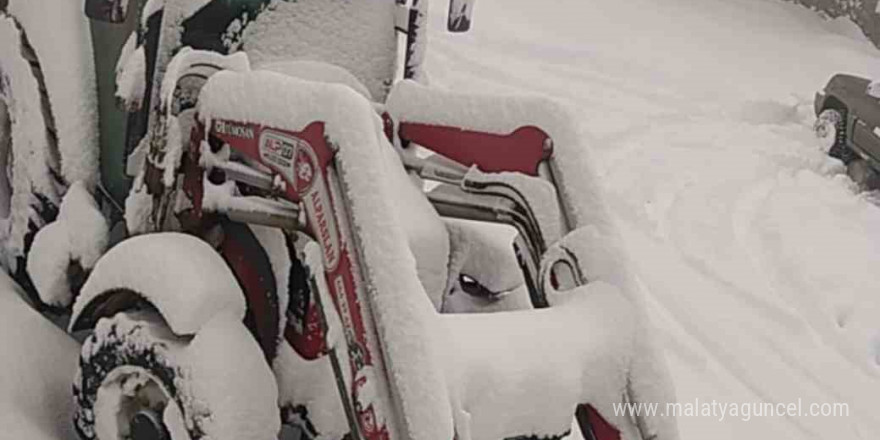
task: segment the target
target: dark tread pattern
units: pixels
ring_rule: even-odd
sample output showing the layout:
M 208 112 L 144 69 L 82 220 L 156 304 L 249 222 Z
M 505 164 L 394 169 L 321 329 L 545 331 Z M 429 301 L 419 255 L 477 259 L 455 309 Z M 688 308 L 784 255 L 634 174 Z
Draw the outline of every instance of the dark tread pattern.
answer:
M 198 440 L 206 437 L 199 423 L 210 415 L 206 414 L 195 414 L 188 404 L 192 399 L 178 385 L 186 383 L 185 369 L 175 363 L 175 358 L 169 347 L 177 342 L 154 337 L 146 326 L 153 325 L 164 325 L 147 322 L 134 322 L 118 319 L 119 314 L 102 324 L 109 325 L 109 330 L 93 332 L 83 345 L 83 353 L 80 357 L 79 370 L 73 385 L 73 393 L 75 406 L 74 417 L 74 427 L 79 438 L 83 440 L 94 440 L 96 435 L 94 431 L 95 418 L 94 411 L 98 390 L 109 374 L 115 369 L 122 366 L 136 366 L 148 371 L 161 381 L 181 410 L 183 417 L 194 423 L 187 423 L 187 429 L 192 440 Z

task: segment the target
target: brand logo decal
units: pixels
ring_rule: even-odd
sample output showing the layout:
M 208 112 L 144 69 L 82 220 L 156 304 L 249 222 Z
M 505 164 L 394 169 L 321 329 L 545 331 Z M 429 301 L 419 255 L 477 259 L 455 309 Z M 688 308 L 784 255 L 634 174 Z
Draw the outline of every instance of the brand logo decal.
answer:
M 219 134 L 232 136 L 247 139 L 252 139 L 255 137 L 253 128 L 236 124 L 221 120 L 216 120 L 214 124 L 214 131 Z
M 339 243 L 338 232 L 326 185 L 322 183 L 314 186 L 307 192 L 303 200 L 305 205 L 310 224 L 321 245 L 326 266 L 328 271 L 333 271 L 338 266 L 340 249 Z
M 259 151 L 262 161 L 267 165 L 275 168 L 291 181 L 293 180 L 293 158 L 301 143 L 305 147 L 309 147 L 306 143 L 300 139 L 271 131 L 264 131 L 261 136 L 260 141 Z

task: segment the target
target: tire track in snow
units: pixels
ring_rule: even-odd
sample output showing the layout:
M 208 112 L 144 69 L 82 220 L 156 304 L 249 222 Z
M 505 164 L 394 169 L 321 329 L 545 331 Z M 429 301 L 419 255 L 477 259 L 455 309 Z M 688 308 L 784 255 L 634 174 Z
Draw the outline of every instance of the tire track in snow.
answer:
M 673 358 L 685 402 L 692 394 L 729 399 L 787 402 L 799 396 L 816 401 L 845 400 L 856 406 L 850 419 L 777 419 L 733 427 L 728 438 L 876 438 L 880 425 L 872 410 L 880 405 L 880 382 L 842 352 L 842 337 L 854 338 L 855 333 L 819 335 L 815 323 L 830 318 L 810 302 L 841 300 L 808 284 L 823 256 L 810 250 L 809 237 L 798 245 L 796 235 L 783 235 L 812 219 L 780 215 L 815 193 L 815 186 L 797 184 L 780 194 L 780 182 L 801 172 L 823 181 L 834 180 L 837 169 L 810 146 L 810 95 L 834 69 L 866 70 L 868 54 L 856 50 L 852 40 L 811 36 L 810 32 L 824 32 L 815 17 L 788 5 L 768 5 L 762 0 L 709 0 L 698 6 L 675 0 L 669 5 L 635 0 L 628 2 L 570 1 L 549 7 L 527 2 L 486 3 L 477 14 L 495 13 L 474 38 L 455 39 L 433 34 L 434 60 L 442 59 L 440 83 L 450 79 L 458 90 L 476 90 L 495 81 L 504 90 L 524 89 L 563 99 L 581 112 L 581 123 L 596 135 L 596 167 L 639 272 L 660 332 Z M 682 419 L 684 438 L 725 438 L 727 426 Z M 838 228 L 868 220 L 829 217 L 825 227 Z M 819 41 L 830 50 L 808 55 L 797 51 Z M 736 15 L 719 22 L 714 14 L 719 7 Z M 832 212 L 837 205 L 821 200 L 818 205 Z M 855 311 L 850 324 L 866 326 Z M 782 234 L 786 247 L 777 246 L 773 236 Z M 853 234 L 870 234 L 880 231 L 876 226 Z M 638 27 L 617 27 L 613 24 L 640 23 Z M 691 38 L 706 33 L 704 42 Z M 659 53 L 640 52 L 658 47 Z M 678 17 L 673 23 L 661 18 Z M 754 53 L 738 53 L 748 47 Z

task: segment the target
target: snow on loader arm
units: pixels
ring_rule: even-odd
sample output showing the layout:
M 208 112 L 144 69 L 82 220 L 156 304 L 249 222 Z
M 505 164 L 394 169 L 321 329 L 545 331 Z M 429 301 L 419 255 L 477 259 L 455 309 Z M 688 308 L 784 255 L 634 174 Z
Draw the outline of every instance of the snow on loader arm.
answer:
M 556 209 L 555 181 L 538 179 L 543 161 L 557 157 L 546 137 L 537 137 L 539 153 L 530 177 L 520 170 L 439 169 L 436 162 L 404 153 L 401 158 L 382 134 L 383 125 L 369 101 L 347 86 L 303 81 L 271 71 L 219 72 L 208 81 L 199 98 L 199 126 L 183 162 L 205 165 L 204 176 L 185 184 L 198 216 L 224 215 L 256 222 L 272 222 L 299 241 L 298 260 L 304 265 L 320 319 L 317 326 L 304 325 L 305 337 L 322 342 L 315 359 L 329 359 L 338 384 L 341 410 L 346 414 L 353 439 L 429 439 L 557 436 L 566 432 L 577 407 L 582 428 L 600 439 L 677 439 L 674 419 L 618 417 L 611 410 L 612 403 L 666 401 L 673 399 L 663 361 L 650 341 L 643 314 L 612 240 L 605 235 L 611 226 L 602 222 L 601 204 L 584 205 L 598 200 L 594 186 L 570 184 L 583 194 L 565 194 Z M 398 176 L 406 177 L 406 168 L 465 189 L 438 197 L 426 195 L 440 214 L 513 225 L 520 231 L 522 263 L 537 305 L 555 305 L 547 310 L 451 317 L 438 314 L 420 277 L 405 223 L 413 218 L 413 205 L 400 205 Z M 565 123 L 547 129 L 574 150 L 582 147 Z M 553 391 L 530 398 L 521 392 L 544 385 Z M 498 354 L 497 348 L 515 359 L 540 350 L 540 356 L 515 362 Z M 552 400 L 553 418 L 536 410 Z M 524 337 L 507 338 L 504 330 L 513 327 Z M 306 249 L 318 249 L 322 258 L 308 258 Z M 504 384 L 488 390 L 479 385 L 486 382 Z M 393 99 L 387 109 L 394 115 Z
M 528 285 L 533 307 L 559 306 L 566 309 L 570 300 L 583 304 L 584 299 L 575 300 L 592 287 L 604 292 L 616 291 L 625 299 L 634 324 L 629 333 L 613 324 L 603 332 L 578 332 L 573 321 L 567 334 L 617 335 L 623 348 L 628 334 L 634 342 L 630 365 L 617 365 L 626 376 L 625 402 L 675 402 L 674 392 L 664 359 L 652 337 L 641 297 L 618 244 L 617 233 L 610 221 L 598 186 L 593 177 L 589 151 L 568 112 L 551 101 L 537 97 L 481 96 L 433 90 L 411 81 L 398 82 L 389 96 L 386 108 L 386 132 L 394 141 L 407 169 L 438 185 L 426 194 L 441 215 L 508 224 L 520 231 L 515 251 Z M 675 419 L 662 417 L 641 417 L 636 424 L 643 438 L 677 438 Z M 606 399 L 596 406 L 604 417 L 612 415 L 613 394 L 604 394 Z M 425 160 L 424 149 L 435 154 Z M 597 416 L 592 412 L 581 412 L 580 416 Z M 607 283 L 606 287 L 594 287 L 597 282 Z M 511 349 L 515 354 L 532 351 Z M 484 334 L 473 329 L 466 334 Z M 576 337 L 568 346 L 577 347 Z M 540 340 L 553 339 L 549 334 Z

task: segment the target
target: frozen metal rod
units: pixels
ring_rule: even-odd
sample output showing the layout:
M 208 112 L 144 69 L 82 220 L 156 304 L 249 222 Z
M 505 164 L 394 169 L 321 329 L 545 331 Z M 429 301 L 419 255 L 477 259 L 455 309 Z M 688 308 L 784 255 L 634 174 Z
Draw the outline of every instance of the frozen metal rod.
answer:
M 344 375 L 337 351 L 337 346 L 331 346 L 328 340 L 328 352 L 335 378 L 337 387 L 350 430 L 350 440 L 362 440 L 363 437 L 355 410 L 344 379 Z M 321 323 L 325 337 L 329 334 L 329 328 L 322 293 L 329 296 L 329 292 L 321 292 L 319 285 L 316 281 L 314 273 L 310 273 L 309 280 L 309 285 L 312 290 L 321 318 Z M 317 276 L 322 276 L 324 272 L 319 270 Z M 309 267 L 309 272 L 313 272 L 311 267 Z
M 224 161 L 211 164 L 213 169 L 218 169 L 224 172 L 226 177 L 231 180 L 255 187 L 262 190 L 271 191 L 275 189 L 275 180 L 272 174 L 263 172 L 243 164 L 237 162 L 227 161 Z
M 291 204 L 279 202 L 253 196 L 233 196 L 219 204 L 214 212 L 226 215 L 229 219 L 238 222 L 279 228 L 285 230 L 303 230 L 304 226 L 300 218 L 300 210 L 298 206 Z
M 416 173 L 420 177 L 429 180 L 460 186 L 464 181 L 466 175 L 467 169 L 463 167 L 457 168 L 446 163 L 435 160 L 427 159 L 423 159 L 410 155 L 400 155 L 405 168 Z

